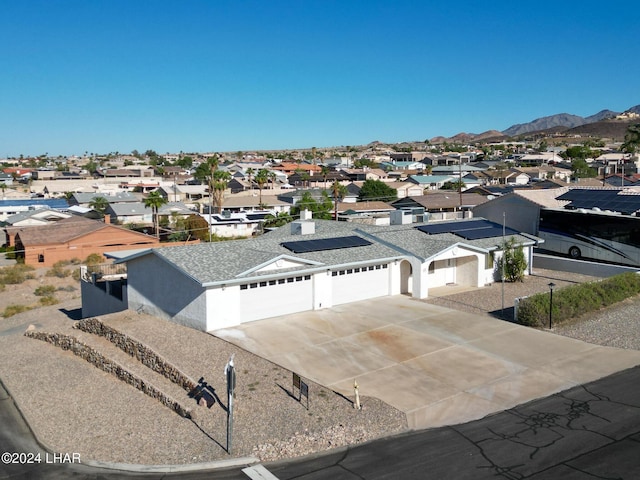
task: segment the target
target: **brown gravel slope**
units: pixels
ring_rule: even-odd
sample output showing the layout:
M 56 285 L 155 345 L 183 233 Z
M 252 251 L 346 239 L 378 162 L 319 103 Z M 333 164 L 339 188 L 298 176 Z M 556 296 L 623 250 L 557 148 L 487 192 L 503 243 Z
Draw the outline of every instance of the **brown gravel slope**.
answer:
M 0 320 L 0 376 L 41 441 L 57 452 L 78 452 L 83 459 L 122 463 L 167 464 L 196 463 L 229 458 L 226 448 L 226 384 L 223 370 L 231 354 L 235 354 L 237 385 L 234 407 L 233 456 L 258 456 L 262 461 L 299 455 L 348 444 L 352 444 L 407 430 L 405 415 L 377 399 L 364 398 L 362 411 L 354 410 L 352 401 L 309 381 L 309 408 L 292 396 L 292 373 L 212 336 L 145 315 L 129 312 L 104 316 L 101 320 L 145 344 L 193 379 L 203 378 L 215 391 L 220 401 L 209 408 L 199 405 L 184 392 L 179 401 L 193 410 L 194 419 L 185 419 L 144 394 L 68 352 L 38 340 L 25 337 L 23 333 L 31 323 L 40 331 L 63 333 L 78 337 L 84 334 L 72 328 L 73 322 L 67 314 L 80 306 L 78 298 L 55 306 L 40 308 Z M 109 357 L 109 347 L 92 342 Z

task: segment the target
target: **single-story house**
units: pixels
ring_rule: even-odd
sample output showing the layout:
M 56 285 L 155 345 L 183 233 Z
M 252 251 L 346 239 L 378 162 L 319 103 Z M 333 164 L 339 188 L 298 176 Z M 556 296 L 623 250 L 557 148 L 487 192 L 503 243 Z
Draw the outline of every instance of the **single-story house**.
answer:
M 127 265 L 127 308 L 144 312 L 200 330 L 209 331 L 276 316 L 331 307 L 342 304 L 391 295 L 405 294 L 420 299 L 428 297 L 430 289 L 454 283 L 479 288 L 496 281 L 497 259 L 501 254 L 502 228 L 485 220 L 375 226 L 343 222 L 315 220 L 305 210 L 299 220 L 260 236 L 242 240 L 140 250 L 116 261 Z M 524 248 L 530 264 L 536 240 L 509 230 L 508 235 Z M 87 300 L 87 313 L 98 314 L 101 306 Z M 83 315 L 85 315 L 85 299 L 93 299 L 83 284 Z
M 72 216 L 49 225 L 25 227 L 20 229 L 15 235 L 16 257 L 24 259 L 24 264 L 45 267 L 49 267 L 59 261 L 78 259 L 83 259 L 94 253 L 102 254 L 106 251 L 115 251 L 127 249 L 159 246 L 156 238 L 103 222 L 84 218 L 79 216 Z

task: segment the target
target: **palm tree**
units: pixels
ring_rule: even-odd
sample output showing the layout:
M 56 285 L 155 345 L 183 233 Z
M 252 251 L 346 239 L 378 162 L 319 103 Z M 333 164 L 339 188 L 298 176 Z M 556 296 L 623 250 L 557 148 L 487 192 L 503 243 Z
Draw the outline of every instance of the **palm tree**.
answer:
M 214 172 L 213 179 L 213 203 L 216 208 L 217 213 L 221 213 L 224 197 L 224 193 L 228 187 L 228 183 L 231 179 L 231 174 L 227 171 L 218 170 Z
M 109 202 L 106 198 L 101 196 L 98 196 L 93 198 L 89 204 L 89 207 L 98 212 L 104 218 L 106 210 L 109 206 Z
M 262 190 L 264 186 L 268 181 L 268 176 L 269 172 L 265 169 L 260 169 L 257 174 L 255 178 L 255 180 L 258 186 L 259 190 L 259 203 L 261 206 L 262 202 Z
M 151 208 L 153 212 L 153 219 L 155 230 L 156 238 L 159 239 L 159 230 L 158 211 L 161 206 L 167 203 L 167 200 L 162 196 L 158 190 L 155 190 L 148 195 L 144 200 L 144 204 L 146 208 Z
M 275 172 L 271 171 L 269 171 L 267 175 L 268 176 L 268 180 L 271 181 L 272 189 L 273 191 L 275 188 L 275 182 L 277 178 L 277 176 Z
M 5 182 L 1 182 L 3 183 L 0 183 L 0 189 L 2 190 L 3 198 L 4 198 L 5 193 L 7 186 Z
M 340 183 L 336 180 L 332 185 L 331 190 L 333 196 L 334 202 L 334 219 L 338 222 L 338 204 L 345 198 L 347 191 L 346 187 Z
M 324 166 L 321 166 L 321 174 L 323 178 L 324 182 L 324 187 L 326 191 L 327 188 L 327 178 L 330 171 L 329 167 L 325 166 L 327 165 L 322 165 Z
M 253 190 L 253 186 L 252 179 L 256 172 L 255 169 L 251 168 L 247 168 L 246 172 L 250 186 L 250 189 Z

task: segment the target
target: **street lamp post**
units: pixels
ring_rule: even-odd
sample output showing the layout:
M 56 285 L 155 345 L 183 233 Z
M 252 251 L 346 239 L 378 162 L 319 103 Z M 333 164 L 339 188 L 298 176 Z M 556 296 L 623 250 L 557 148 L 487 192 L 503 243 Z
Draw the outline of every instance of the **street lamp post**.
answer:
M 552 282 L 551 281 L 548 285 L 550 290 L 550 294 L 549 313 L 549 328 L 551 331 L 552 327 L 552 318 L 553 298 L 553 292 L 554 288 L 556 285 Z

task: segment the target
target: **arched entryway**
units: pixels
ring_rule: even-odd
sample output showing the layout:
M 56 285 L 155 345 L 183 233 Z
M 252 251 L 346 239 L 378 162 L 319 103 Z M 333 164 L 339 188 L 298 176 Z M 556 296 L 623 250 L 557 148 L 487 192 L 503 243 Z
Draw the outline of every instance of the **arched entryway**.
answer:
M 411 263 L 407 260 L 402 260 L 400 264 L 401 291 L 401 294 L 412 294 L 413 288 L 413 277 L 412 275 L 413 271 Z

